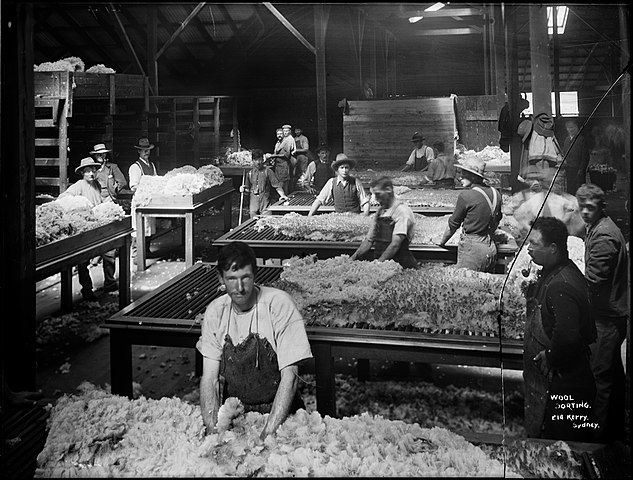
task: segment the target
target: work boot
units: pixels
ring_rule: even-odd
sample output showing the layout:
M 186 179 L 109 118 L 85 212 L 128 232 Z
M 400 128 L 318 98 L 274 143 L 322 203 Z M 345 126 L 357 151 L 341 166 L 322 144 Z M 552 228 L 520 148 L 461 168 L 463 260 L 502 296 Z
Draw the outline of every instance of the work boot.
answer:
M 96 295 L 94 293 L 92 289 L 82 289 L 81 291 L 83 299 L 87 301 L 97 301 L 98 299 Z
M 108 284 L 104 284 L 103 291 L 106 292 L 113 292 L 118 290 L 119 288 L 117 282 L 115 282 Z

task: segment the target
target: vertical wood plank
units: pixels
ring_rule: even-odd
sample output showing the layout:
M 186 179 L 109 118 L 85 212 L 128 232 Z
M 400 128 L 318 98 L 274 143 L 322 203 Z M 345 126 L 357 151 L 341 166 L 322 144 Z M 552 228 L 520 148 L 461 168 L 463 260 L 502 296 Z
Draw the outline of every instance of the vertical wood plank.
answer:
M 35 140 L 33 61 L 33 4 L 24 2 L 2 2 L 1 38 L 2 60 L 2 83 L 0 157 L 3 161 L 0 170 L 0 181 L 3 197 L 0 212 L 0 247 L 3 253 L 0 271 L 0 332 L 1 351 L 4 381 L 14 390 L 34 390 L 36 386 L 36 319 L 34 278 L 35 270 L 35 182 L 34 148 Z M 19 314 L 16 318 L 16 308 Z
M 215 157 L 219 156 L 220 150 L 220 108 L 221 108 L 220 104 L 221 98 L 217 97 L 215 101 L 214 118 L 214 153 Z
M 325 43 L 327 26 L 329 14 L 329 6 L 321 4 L 314 4 L 315 43 L 316 53 L 315 64 L 316 68 L 317 112 L 318 134 L 318 144 L 324 143 L 328 143 L 327 106 L 326 71 L 325 66 Z

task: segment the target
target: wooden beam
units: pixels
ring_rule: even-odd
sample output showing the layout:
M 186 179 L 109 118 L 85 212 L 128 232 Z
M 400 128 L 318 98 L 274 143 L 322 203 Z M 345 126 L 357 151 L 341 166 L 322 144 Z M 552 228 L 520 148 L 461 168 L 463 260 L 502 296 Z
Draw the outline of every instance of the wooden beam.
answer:
M 144 77 L 146 75 L 145 71 L 139 59 L 129 38 L 127 34 L 119 16 L 116 9 L 113 4 L 109 4 L 111 11 L 115 18 L 117 26 L 119 27 L 119 32 L 122 38 L 123 42 L 126 47 L 128 51 L 133 57 L 135 61 L 138 68 Z
M 218 54 L 220 50 L 217 44 L 215 39 L 210 35 L 206 28 L 204 24 L 199 17 L 195 17 L 192 22 L 198 31 L 205 41 L 206 44 L 213 50 L 214 54 Z
M 65 8 L 58 8 L 55 12 L 59 15 L 71 26 L 74 31 L 84 39 L 95 51 L 98 55 L 102 57 L 102 61 L 106 62 L 110 65 L 114 65 L 115 63 L 110 55 L 87 33 L 87 29 L 79 24 L 68 12 Z
M 152 91 L 155 92 L 155 95 L 159 95 L 158 78 L 158 63 L 155 57 L 155 53 L 157 48 L 157 5 L 151 5 L 148 7 L 147 26 L 147 45 L 146 58 L 149 80 L 149 85 Z
M 182 23 L 178 29 L 174 32 L 169 40 L 162 46 L 160 50 L 156 53 L 155 57 L 156 61 L 163 53 L 178 37 L 182 31 L 183 31 L 193 18 L 195 18 L 199 12 L 204 6 L 207 2 L 200 2 Z
M 330 7 L 322 4 L 315 4 L 314 7 L 315 48 L 316 82 L 317 104 L 318 144 L 324 143 L 328 143 L 327 108 L 326 62 L 325 55 L 325 41 L 328 21 L 329 19 Z
M 308 40 L 280 13 L 271 3 L 267 2 L 263 2 L 263 4 L 284 26 L 311 52 L 316 55 L 316 48 L 310 44 Z
M 546 7 L 542 5 L 530 4 L 529 7 L 530 31 L 530 58 L 532 101 L 533 103 L 532 108 L 535 115 L 541 112 L 545 112 L 551 115 L 551 83 L 549 49 L 549 37 L 547 27 Z
M 466 28 L 456 28 L 434 29 L 427 29 L 418 31 L 413 34 L 416 36 L 437 36 L 458 35 L 462 35 L 481 34 L 482 30 L 480 27 L 468 27 Z
M 201 74 L 206 73 L 202 67 L 198 59 L 194 56 L 180 37 L 177 37 L 174 41 L 178 46 L 182 52 L 186 59 L 189 64 L 193 65 L 200 75 Z M 159 9 L 157 12 L 158 19 L 161 25 L 168 25 L 169 23 Z M 156 62 L 158 57 L 154 56 Z
M 440 10 L 432 12 L 417 9 L 413 10 L 403 11 L 397 15 L 400 18 L 407 18 L 417 16 L 421 16 L 425 18 L 452 17 L 478 16 L 482 15 L 481 9 L 469 8 L 444 8 Z
M 2 123 L 0 147 L 0 157 L 3 161 L 0 173 L 0 187 L 2 191 L 2 207 L 0 211 L 0 248 L 2 252 L 0 271 L 0 335 L 4 397 L 6 384 L 14 391 L 27 390 L 35 391 L 37 382 L 35 268 L 35 138 L 33 64 L 33 3 L 23 2 L 3 2 L 0 35 L 2 39 L 2 97 L 0 118 Z M 19 318 L 15 316 L 16 306 L 19 310 Z M 4 418 L 5 397 L 2 405 Z

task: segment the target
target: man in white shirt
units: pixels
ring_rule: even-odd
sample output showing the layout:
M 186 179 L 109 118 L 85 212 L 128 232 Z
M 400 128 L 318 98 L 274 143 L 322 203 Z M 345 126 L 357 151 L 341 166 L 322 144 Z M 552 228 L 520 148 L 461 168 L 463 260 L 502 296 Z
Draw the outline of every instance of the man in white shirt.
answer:
M 128 173 L 130 189 L 135 193 L 142 176 L 147 175 L 157 175 L 157 171 L 155 165 L 149 158 L 152 150 L 155 146 L 149 142 L 149 138 L 143 137 L 138 140 L 138 144 L 134 146 L 138 151 L 139 158 L 128 168 Z M 149 217 L 145 219 L 145 244 L 148 253 L 151 240 L 148 238 L 156 232 L 156 217 Z M 132 234 L 133 239 L 132 248 L 132 257 L 136 256 L 136 205 L 133 197 L 131 210 L 132 220 L 132 226 L 134 230 Z
M 365 191 L 361 181 L 357 178 L 350 176 L 350 170 L 355 167 L 356 162 L 350 159 L 344 153 L 339 153 L 332 165 L 332 169 L 336 172 L 336 176 L 328 180 L 314 201 L 308 215 L 310 216 L 314 215 L 322 204 L 325 204 L 332 198 L 334 202 L 335 212 L 340 213 L 349 212 L 360 213 L 362 208 L 364 215 L 368 216 L 370 212 L 370 199 Z
M 412 137 L 412 142 L 415 147 L 411 153 L 405 165 L 401 171 L 407 171 L 411 170 L 420 171 L 424 171 L 428 168 L 429 162 L 433 160 L 435 156 L 433 149 L 426 144 L 426 140 L 424 136 L 418 132 L 415 132 Z

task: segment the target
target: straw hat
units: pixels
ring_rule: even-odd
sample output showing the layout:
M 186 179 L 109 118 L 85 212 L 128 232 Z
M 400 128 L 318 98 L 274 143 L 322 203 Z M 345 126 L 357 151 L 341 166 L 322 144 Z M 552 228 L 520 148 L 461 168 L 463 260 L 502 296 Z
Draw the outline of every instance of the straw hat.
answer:
M 413 142 L 417 141 L 421 141 L 425 140 L 425 137 L 420 133 L 419 132 L 415 132 L 412 137 L 411 141 Z
M 548 137 L 554 137 L 554 121 L 551 115 L 544 113 L 538 113 L 533 119 L 533 127 L 536 132 L 540 135 Z
M 325 143 L 322 143 L 316 150 L 317 155 L 320 151 L 322 151 L 323 150 L 328 152 L 330 151 L 330 147 Z
M 91 154 L 104 153 L 111 152 L 111 150 L 106 148 L 105 144 L 101 143 L 99 144 L 94 145 L 93 150 L 93 151 L 88 152 Z
M 455 164 L 455 167 L 473 174 L 480 177 L 480 178 L 484 179 L 485 164 L 483 160 L 481 160 L 474 158 L 467 158 L 463 160 L 463 163 Z
M 86 157 L 81 160 L 81 161 L 79 166 L 75 168 L 75 172 L 78 173 L 86 167 L 91 166 L 97 167 L 101 167 L 101 164 L 97 162 L 93 159 L 90 157 Z
M 356 166 L 356 162 L 354 160 L 350 159 L 343 153 L 338 153 L 335 160 L 332 164 L 331 167 L 335 172 L 341 164 L 347 164 L 351 167 L 349 168 L 353 168 Z
M 292 129 L 292 126 L 288 124 L 283 124 L 281 128 L 284 129 Z
M 138 144 L 133 147 L 140 150 L 143 149 L 153 149 L 154 145 L 150 143 L 148 138 L 147 137 L 143 137 L 138 140 Z

